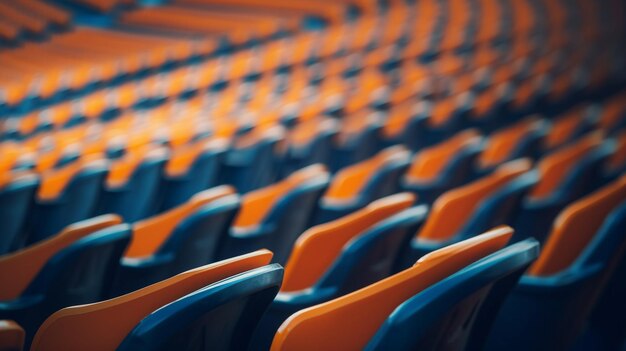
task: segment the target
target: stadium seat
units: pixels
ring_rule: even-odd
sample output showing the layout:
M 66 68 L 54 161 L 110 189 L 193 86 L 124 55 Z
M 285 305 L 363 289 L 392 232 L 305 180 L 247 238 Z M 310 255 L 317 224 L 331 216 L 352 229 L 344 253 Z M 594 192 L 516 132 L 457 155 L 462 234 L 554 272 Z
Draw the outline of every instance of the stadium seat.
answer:
M 503 228 L 475 237 L 434 252 L 422 258 L 413 266 L 390 277 L 347 295 L 296 313 L 281 325 L 272 343 L 271 350 L 298 350 L 335 349 L 349 350 L 364 349 L 380 327 L 394 310 L 405 301 L 471 264 L 495 252 L 505 246 L 511 234 L 511 230 Z M 311 343 L 312 337 L 317 342 Z
M 362 112 L 347 116 L 344 118 L 332 149 L 332 157 L 330 161 L 330 169 L 333 174 L 348 166 L 372 157 L 379 149 L 380 142 L 378 136 L 382 127 L 382 123 L 380 114 L 373 112 Z
M 3 171 L 0 176 L 0 220 L 3 224 L 2 234 L 0 237 L 0 255 L 5 254 L 20 249 L 25 243 L 27 239 L 24 234 L 24 227 L 29 215 L 30 206 L 36 193 L 39 182 L 37 175 L 31 172 L 15 172 Z
M 366 350 L 438 350 L 442 348 L 476 350 L 482 349 L 489 334 L 491 324 L 508 293 L 512 290 L 523 273 L 539 254 L 539 244 L 533 239 L 529 239 L 504 248 L 464 268 L 438 283 L 410 298 L 397 307 L 384 322 L 367 345 Z
M 133 223 L 146 217 L 150 214 L 155 203 L 160 181 L 167 155 L 164 149 L 147 147 L 128 152 L 121 158 L 112 162 L 106 181 L 102 187 L 95 215 L 112 213 L 121 216 L 125 222 Z
M 2 289 L 1 293 L 0 318 L 16 320 L 26 331 L 26 345 L 29 345 L 35 332 L 44 319 L 60 308 L 72 305 L 89 303 L 103 299 L 107 296 L 117 270 L 119 260 L 130 238 L 130 226 L 120 223 L 119 217 L 108 215 L 93 218 L 70 225 L 57 235 L 22 250 L 0 257 Z
M 444 192 L 470 181 L 474 176 L 474 164 L 482 150 L 482 139 L 473 129 L 460 133 L 442 143 L 423 149 L 416 153 L 407 171 L 401 179 L 401 188 L 406 191 L 410 191 L 416 194 L 420 203 L 430 204 Z
M 624 199 L 626 195 L 626 178 L 622 178 L 571 204 L 562 211 L 554 222 L 552 231 L 547 238 L 542 253 L 507 299 L 497 319 L 488 344 L 488 349 L 495 350 L 505 347 L 516 350 L 536 349 L 541 350 L 569 349 L 580 334 L 590 312 L 595 304 L 623 251 L 624 246 L 623 227 L 626 219 L 625 214 Z
M 216 261 L 220 246 L 227 236 L 229 227 L 239 207 L 239 198 L 229 186 L 221 186 L 198 193 L 187 202 L 164 213 L 134 223 L 132 238 L 121 262 L 113 293 L 119 295 L 138 289 L 167 278 L 186 270 Z
M 36 195 L 35 203 L 29 215 L 28 227 L 26 229 L 28 233 L 28 243 L 32 244 L 45 239 L 61 231 L 65 226 L 90 217 L 94 210 L 98 200 L 98 195 L 108 171 L 108 166 L 105 160 L 99 159 L 92 160 L 86 159 L 71 163 L 57 170 L 49 170 L 42 174 L 40 186 Z
M 266 249 L 184 272 L 168 279 L 122 296 L 88 305 L 65 308 L 55 313 L 47 319 L 38 331 L 33 341 L 31 350 L 36 351 L 64 349 L 73 350 L 86 348 L 105 351 L 116 349 L 126 342 L 133 343 L 141 336 L 134 333 L 135 327 L 140 331 L 146 331 L 144 321 L 153 321 L 152 314 L 163 308 L 163 314 L 182 307 L 187 304 L 181 301 L 196 302 L 204 290 L 216 287 L 215 294 L 225 288 L 222 282 L 234 282 L 230 279 L 248 277 L 257 282 L 253 277 L 263 276 L 269 291 L 277 292 L 278 283 L 276 275 L 281 273 L 276 265 L 268 265 L 272 255 Z M 180 341 L 173 335 L 168 332 L 161 335 L 175 343 L 181 342 L 190 343 L 192 347 L 203 348 L 207 345 L 246 345 L 244 338 L 254 326 L 255 322 L 251 320 L 239 324 L 239 317 L 246 306 L 241 304 L 241 295 L 228 295 L 218 300 L 213 299 L 208 305 L 201 303 L 194 304 L 197 310 L 191 315 L 187 313 L 174 314 L 168 322 L 181 321 L 179 327 L 184 328 L 201 322 L 203 314 L 210 320 L 219 316 L 229 319 L 230 323 L 220 325 L 219 331 L 211 339 L 197 338 L 187 335 Z M 255 299 L 248 300 L 251 315 L 265 308 L 270 301 L 262 293 L 259 297 L 259 304 L 254 303 Z M 185 331 L 193 334 L 198 329 L 190 328 Z M 233 341 L 233 335 L 239 335 L 241 339 Z
M 341 217 L 365 206 L 372 201 L 391 194 L 397 191 L 399 187 L 399 179 L 409 164 L 411 158 L 407 149 L 401 146 L 393 146 L 385 149 L 371 158 L 345 168 L 335 174 L 328 189 L 320 200 L 315 217 L 315 224 L 323 223 Z
M 530 172 L 530 161 L 523 159 L 504 164 L 490 175 L 463 186 L 450 190 L 439 197 L 435 202 L 424 225 L 418 231 L 410 242 L 405 248 L 398 263 L 398 270 L 408 267 L 420 257 L 432 251 L 478 234 L 496 226 L 508 223 L 518 210 L 525 195 L 537 181 L 536 173 Z
M 0 320 L 0 350 L 7 351 L 22 351 L 25 337 L 25 333 L 21 326 L 13 321 L 9 320 Z
M 312 165 L 296 172 L 282 181 L 261 189 L 249 193 L 243 196 L 240 210 L 236 217 L 224 244 L 219 257 L 226 258 L 239 254 L 266 247 L 274 253 L 274 261 L 281 264 L 286 261 L 293 244 L 301 233 L 310 225 L 312 215 L 319 198 L 328 185 L 329 179 L 328 171 L 322 165 Z

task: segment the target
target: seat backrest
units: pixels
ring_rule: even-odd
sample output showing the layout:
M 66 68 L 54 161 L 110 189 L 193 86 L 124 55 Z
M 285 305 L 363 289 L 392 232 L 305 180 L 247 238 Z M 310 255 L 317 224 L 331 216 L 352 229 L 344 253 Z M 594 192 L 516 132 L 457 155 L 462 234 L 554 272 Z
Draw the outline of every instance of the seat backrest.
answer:
M 363 113 L 355 113 L 343 119 L 340 130 L 336 138 L 332 156 L 330 163 L 330 168 L 333 173 L 349 165 L 362 161 L 371 157 L 378 149 L 378 134 L 382 126 L 382 117 L 379 113 L 365 112 Z
M 85 349 L 106 351 L 116 349 L 141 320 L 158 309 L 182 297 L 209 285 L 228 278 L 268 264 L 271 259 L 272 253 L 266 250 L 256 252 L 226 260 L 184 272 L 168 279 L 119 297 L 96 303 L 62 309 L 48 318 L 38 331 L 33 342 L 31 350 L 56 350 L 60 349 L 71 350 Z
M 535 276 L 549 276 L 568 269 L 582 253 L 593 239 L 609 213 L 626 200 L 626 177 L 622 177 L 616 181 L 589 195 L 573 203 L 563 210 L 554 222 L 553 228 L 536 263 L 531 267 L 528 274 Z
M 553 121 L 551 128 L 545 139 L 545 148 L 548 150 L 553 150 L 562 146 L 577 138 L 586 132 L 591 129 L 591 118 L 582 107 L 577 107 L 561 116 L 557 119 Z
M 345 168 L 338 172 L 334 177 L 330 186 L 321 200 L 323 204 L 331 206 L 339 206 L 343 204 L 362 203 L 367 203 L 386 195 L 393 193 L 396 189 L 397 185 L 397 177 L 392 177 L 396 172 L 392 171 L 408 166 L 410 154 L 407 149 L 401 146 L 395 146 L 386 149 L 369 159 Z
M 281 292 L 297 291 L 310 288 L 316 284 L 333 265 L 341 254 L 344 247 L 386 219 L 410 207 L 415 198 L 412 194 L 405 193 L 390 196 L 373 202 L 364 208 L 340 219 L 316 226 L 304 232 L 297 240 L 285 268 L 285 276 Z
M 122 222 L 119 217 L 112 215 L 104 215 L 87 220 L 81 221 L 67 227 L 59 234 L 19 251 L 0 257 L 0 282 L 3 287 L 0 291 L 0 300 L 12 300 L 17 298 L 28 291 L 29 287 L 46 266 L 55 256 L 81 239 L 100 230 L 117 225 Z
M 234 186 L 238 192 L 243 194 L 267 185 L 274 181 L 276 174 L 276 164 L 277 160 L 276 147 L 280 140 L 284 139 L 284 130 L 281 126 L 268 127 L 259 127 L 236 140 L 234 147 L 229 150 L 226 154 L 223 161 L 220 183 L 225 184 L 229 184 Z
M 89 157 L 84 158 L 56 170 L 51 170 L 43 173 L 35 205 L 33 209 L 33 215 L 29 232 L 29 243 L 33 243 L 46 238 L 62 230 L 65 226 L 87 218 L 92 215 L 98 199 L 98 194 L 103 183 L 108 170 L 108 166 L 106 161 Z
M 238 350 L 247 349 L 253 332 L 263 314 L 277 293 L 280 286 L 283 268 L 276 263 L 232 276 L 191 293 L 154 311 L 139 322 L 119 346 L 118 350 L 161 350 L 184 349 Z
M 131 242 L 124 255 L 127 258 L 144 258 L 156 254 L 171 237 L 178 227 L 188 218 L 202 207 L 212 203 L 217 200 L 234 194 L 234 189 L 229 186 L 221 186 L 198 193 L 187 202 L 166 212 L 138 222 L 133 224 L 133 234 Z
M 542 142 L 548 127 L 545 121 L 534 118 L 529 118 L 510 127 L 497 131 L 490 135 L 485 148 L 480 158 L 480 166 L 483 168 L 490 168 L 498 165 L 504 162 L 523 157 L 529 157 L 534 159 L 540 155 Z
M 430 350 L 457 349 L 480 350 L 500 306 L 523 272 L 539 254 L 539 244 L 532 238 L 500 250 L 466 267 L 405 301 L 394 310 L 367 345 L 367 350 Z
M 126 222 L 131 223 L 144 218 L 152 211 L 160 182 L 167 155 L 166 149 L 147 146 L 128 152 L 121 158 L 111 164 L 106 183 L 102 190 L 98 203 L 97 214 L 113 213 L 121 216 Z
M 0 222 L 3 223 L 2 235 L 0 237 L 0 255 L 19 249 L 24 245 L 26 238 L 24 235 L 24 224 L 29 212 L 29 208 L 39 183 L 39 179 L 35 174 L 28 172 L 20 172 L 14 173 L 8 172 L 0 174 Z
M 287 176 L 293 172 L 304 167 L 317 163 L 327 164 L 330 160 L 332 143 L 333 139 L 338 133 L 339 124 L 335 120 L 327 118 L 304 121 L 292 129 L 288 140 L 289 144 L 286 157 L 281 170 L 282 176 Z
M 469 184 L 450 190 L 439 197 L 434 203 L 430 214 L 425 224 L 416 235 L 416 239 L 428 241 L 441 241 L 451 239 L 461 231 L 484 201 L 522 174 L 531 169 L 530 161 L 524 159 L 507 163 L 499 167 L 491 174 Z
M 276 333 L 271 350 L 331 350 L 352 350 L 363 349 L 393 310 L 403 302 L 420 292 L 474 262 L 504 247 L 513 232 L 510 228 L 500 228 L 434 252 L 422 258 L 412 267 L 383 280 L 349 294 L 298 312 L 285 321 Z
M 217 184 L 217 178 L 220 170 L 219 166 L 221 158 L 226 151 L 227 143 L 226 139 L 221 138 L 208 141 L 200 141 L 190 145 L 182 146 L 174 150 L 165 168 L 165 174 L 159 196 L 159 212 L 165 211 L 182 204 L 192 198 L 194 194 L 211 187 Z
M 24 345 L 25 333 L 24 329 L 18 324 L 13 321 L 9 320 L 0 320 L 0 350 L 5 351 L 22 351 L 23 345 Z
M 453 137 L 441 143 L 421 150 L 414 157 L 410 166 L 402 179 L 403 189 L 414 191 L 418 194 L 420 203 L 431 203 L 441 192 L 453 187 L 458 186 L 469 180 L 473 175 L 474 161 L 482 150 L 481 138 L 475 129 L 458 133 Z
M 600 166 L 597 172 L 601 172 L 603 168 L 603 164 L 597 165 L 589 162 L 595 161 L 600 162 L 608 157 L 611 150 L 607 147 L 601 148 L 603 140 L 601 133 L 595 133 L 573 144 L 566 146 L 543 158 L 538 163 L 537 168 L 540 174 L 540 182 L 533 189 L 530 194 L 530 198 L 535 201 L 541 199 L 553 196 L 561 197 L 571 193 L 581 195 L 582 187 L 594 184 L 587 179 L 582 182 L 579 178 L 592 171 Z M 585 162 L 586 158 L 591 160 Z

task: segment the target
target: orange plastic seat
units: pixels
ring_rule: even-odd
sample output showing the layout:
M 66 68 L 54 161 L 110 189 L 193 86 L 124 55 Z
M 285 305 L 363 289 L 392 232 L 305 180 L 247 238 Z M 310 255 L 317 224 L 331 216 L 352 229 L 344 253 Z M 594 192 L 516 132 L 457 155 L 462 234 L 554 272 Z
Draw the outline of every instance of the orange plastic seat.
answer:
M 235 218 L 230 234 L 221 257 L 229 257 L 252 249 L 266 247 L 274 252 L 277 262 L 284 262 L 298 236 L 310 225 L 311 217 L 318 199 L 328 184 L 329 174 L 324 166 L 317 164 L 305 168 L 293 173 L 289 177 L 282 181 L 261 189 L 249 193 L 243 196 L 241 209 Z
M 188 294 L 219 281 L 268 264 L 273 254 L 265 249 L 256 252 L 222 261 L 181 273 L 171 278 L 116 298 L 92 304 L 71 307 L 60 310 L 47 319 L 38 331 L 32 344 L 31 350 L 35 351 L 52 350 L 82 350 L 86 349 L 108 351 L 116 349 L 132 329 L 143 319 L 154 311 Z
M 23 328 L 13 321 L 9 320 L 0 320 L 0 350 L 7 351 L 22 351 L 25 337 L 25 332 Z
M 383 150 L 373 157 L 369 159 L 345 168 L 338 172 L 334 177 L 330 186 L 320 201 L 316 222 L 321 223 L 340 217 L 364 206 L 374 200 L 396 192 L 399 186 L 399 179 L 404 170 L 409 165 L 410 154 L 408 150 L 402 146 L 394 146 Z
M 432 285 L 474 262 L 504 247 L 512 234 L 512 229 L 503 227 L 436 251 L 420 259 L 414 266 L 381 281 L 339 298 L 298 312 L 290 317 L 279 329 L 272 344 L 271 350 L 354 350 L 363 349 L 370 339 L 393 310 L 403 302 Z
M 579 108 L 555 120 L 552 125 L 549 132 L 546 137 L 545 142 L 545 148 L 551 150 L 564 145 L 574 140 L 581 135 L 589 130 L 592 122 L 591 118 L 591 114 L 585 112 L 582 108 Z
M 517 158 L 526 157 L 537 158 L 541 151 L 541 144 L 547 128 L 546 123 L 536 118 L 529 118 L 510 127 L 497 131 L 490 135 L 487 141 L 485 149 L 482 153 L 480 159 L 480 166 L 483 168 L 491 168 L 506 162 Z
M 415 154 L 409 167 L 401 180 L 403 190 L 411 191 L 417 194 L 420 202 L 430 204 L 445 191 L 464 183 L 472 177 L 474 172 L 474 162 L 482 150 L 482 139 L 476 130 L 469 130 L 459 133 L 445 141 L 436 145 L 423 149 Z

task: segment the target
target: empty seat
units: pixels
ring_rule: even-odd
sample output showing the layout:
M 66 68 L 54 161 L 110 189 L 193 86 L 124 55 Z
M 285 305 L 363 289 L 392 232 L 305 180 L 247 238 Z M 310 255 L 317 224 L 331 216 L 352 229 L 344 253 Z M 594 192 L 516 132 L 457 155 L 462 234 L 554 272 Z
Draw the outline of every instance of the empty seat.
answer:
M 583 135 L 591 130 L 596 122 L 595 120 L 593 111 L 583 109 L 579 107 L 565 114 L 558 116 L 552 123 L 550 130 L 546 136 L 544 146 L 546 150 L 551 151 L 556 149 L 576 140 Z
M 238 346 L 244 350 L 247 345 L 247 337 L 256 325 L 259 310 L 265 309 L 280 284 L 280 268 L 276 265 L 268 265 L 272 255 L 266 249 L 188 271 L 126 295 L 93 304 L 62 309 L 48 318 L 36 334 L 31 350 L 35 351 L 52 350 L 79 350 L 110 351 L 122 346 L 135 349 L 145 333 L 160 332 L 158 343 L 150 347 L 194 349 L 216 348 L 221 349 Z M 229 295 L 213 295 L 209 298 L 202 293 L 210 289 L 216 294 L 229 289 Z M 238 294 L 231 284 L 238 286 L 240 292 L 249 291 L 244 296 Z M 168 314 L 168 319 L 157 319 L 162 313 Z M 173 311 L 186 311 L 177 314 Z
M 534 118 L 529 118 L 512 126 L 493 132 L 486 141 L 485 149 L 480 156 L 479 165 L 483 173 L 489 172 L 495 167 L 505 162 L 520 158 L 527 157 L 533 159 L 539 158 L 542 152 L 544 138 L 548 127 L 545 121 Z
M 399 179 L 409 163 L 410 156 L 408 150 L 401 146 L 394 146 L 386 149 L 369 159 L 345 168 L 335 174 L 329 187 L 320 200 L 315 217 L 315 223 L 323 223 L 343 216 L 363 207 L 372 201 L 397 191 L 399 187 Z
M 212 187 L 218 185 L 218 178 L 220 170 L 221 159 L 226 151 L 226 140 L 222 139 L 214 139 L 209 141 L 200 141 L 175 149 L 172 153 L 166 165 L 159 190 L 158 204 L 158 212 L 163 212 L 179 205 L 187 201 L 195 194 L 201 191 Z
M 518 210 L 525 195 L 537 181 L 537 175 L 533 172 L 529 172 L 531 165 L 529 161 L 524 159 L 507 163 L 501 166 L 491 174 L 466 185 L 450 190 L 436 199 L 425 223 L 406 247 L 398 264 L 398 270 L 409 266 L 420 257 L 434 250 L 478 234 L 496 226 L 509 223 Z
M 164 213 L 134 223 L 132 239 L 120 263 L 120 271 L 117 278 L 114 294 L 118 295 L 141 288 L 184 271 L 216 261 L 219 248 L 226 236 L 231 223 L 239 207 L 239 198 L 231 187 L 222 186 L 198 193 L 187 202 Z
M 321 195 L 328 185 L 329 177 L 328 173 L 322 165 L 312 165 L 296 172 L 284 180 L 267 187 L 246 194 L 242 199 L 241 209 L 235 219 L 220 255 L 223 259 L 261 248 L 269 248 L 274 254 L 274 260 L 279 263 L 284 264 L 293 244 L 301 233 L 310 225 L 312 214 Z
M 402 190 L 414 192 L 418 197 L 420 203 L 430 204 L 444 192 L 471 180 L 474 175 L 474 165 L 483 148 L 481 138 L 475 130 L 470 130 L 460 133 L 439 144 L 425 148 L 415 154 L 411 164 L 401 180 L 401 186 Z
M 514 350 L 565 350 L 570 348 L 584 326 L 587 318 L 606 282 L 612 273 L 616 262 L 624 252 L 625 244 L 623 229 L 626 224 L 626 209 L 624 201 L 626 197 L 626 178 L 623 177 L 617 181 L 569 205 L 556 219 L 539 258 L 532 266 L 506 301 L 496 321 L 488 345 L 490 350 L 499 350 L 504 347 Z
M 22 351 L 25 338 L 25 332 L 23 328 L 13 321 L 9 320 L 0 320 L 0 350 L 7 351 Z
M 85 158 L 69 164 L 59 169 L 46 171 L 42 174 L 40 186 L 37 193 L 34 206 L 30 212 L 27 230 L 29 243 L 35 243 L 59 232 L 67 225 L 90 217 L 94 210 L 98 200 L 98 194 L 108 171 L 108 166 L 105 160 Z
M 229 184 L 234 186 L 238 192 L 243 194 L 248 192 L 269 185 L 275 180 L 277 176 L 276 170 L 281 156 L 277 145 L 284 135 L 284 128 L 277 126 L 265 128 L 261 127 L 256 128 L 252 131 L 239 137 L 235 142 L 234 146 L 227 152 L 223 161 L 222 170 L 220 174 L 220 182 L 223 184 Z
M 304 121 L 295 126 L 289 135 L 287 150 L 281 168 L 281 175 L 285 177 L 297 170 L 316 163 L 329 164 L 333 156 L 331 150 L 333 141 L 338 132 L 338 123 L 331 119 L 313 119 L 308 121 Z
M 522 274 L 539 254 L 539 244 L 533 239 L 526 240 L 502 249 L 474 263 L 407 300 L 397 307 L 385 321 L 368 344 L 366 350 L 439 350 L 443 348 L 461 350 L 481 350 L 489 333 L 491 324 L 508 293 L 513 289 Z
M 501 228 L 441 249 L 422 258 L 413 266 L 390 277 L 349 294 L 295 313 L 280 327 L 274 338 L 271 350 L 357 350 L 364 349 L 380 327 L 394 310 L 405 301 L 474 262 L 495 252 L 505 246 L 511 234 L 511 229 Z
M 614 152 L 614 144 L 603 142 L 602 134 L 592 134 L 575 143 L 564 147 L 546 156 L 539 161 L 537 167 L 540 178 L 536 186 L 530 191 L 514 221 L 516 231 L 513 242 L 531 236 L 542 242 L 549 232 L 552 222 L 559 212 L 569 203 L 594 190 L 603 178 L 603 170 L 609 157 Z
M 378 134 L 382 127 L 382 116 L 378 113 L 367 112 L 365 113 L 356 113 L 343 118 L 340 130 L 333 145 L 332 153 L 332 157 L 330 161 L 330 170 L 334 173 L 343 168 L 371 157 L 379 150 L 379 145 Z
M 144 147 L 126 153 L 122 158 L 112 162 L 106 181 L 103 185 L 98 200 L 98 204 L 95 215 L 112 213 L 121 216 L 126 222 L 131 223 L 143 219 L 151 213 L 155 205 L 156 197 L 160 184 L 161 176 L 167 156 L 166 150 L 161 148 Z
M 271 305 L 255 335 L 256 350 L 267 349 L 270 345 L 271 339 L 282 322 L 293 313 L 303 309 L 349 293 L 391 275 L 395 260 L 401 246 L 405 244 L 410 234 L 423 223 L 427 213 L 426 206 L 410 207 L 416 198 L 406 192 L 375 201 L 363 209 L 334 221 L 313 227 L 305 232 L 298 240 L 286 265 L 285 279 L 279 294 Z
M 0 175 L 0 222 L 2 222 L 2 235 L 0 235 L 0 255 L 19 249 L 24 245 L 27 239 L 24 234 L 24 226 L 29 214 L 29 210 L 39 184 L 39 179 L 34 173 L 26 172 L 15 172 L 3 171 Z
M 120 223 L 119 217 L 108 215 L 94 218 L 70 225 L 57 235 L 22 250 L 0 257 L 0 283 L 3 287 L 0 291 L 0 318 L 14 319 L 27 331 L 27 345 L 42 321 L 59 308 L 71 305 L 88 303 L 97 301 L 107 296 L 117 269 L 119 260 L 130 238 L 130 227 Z

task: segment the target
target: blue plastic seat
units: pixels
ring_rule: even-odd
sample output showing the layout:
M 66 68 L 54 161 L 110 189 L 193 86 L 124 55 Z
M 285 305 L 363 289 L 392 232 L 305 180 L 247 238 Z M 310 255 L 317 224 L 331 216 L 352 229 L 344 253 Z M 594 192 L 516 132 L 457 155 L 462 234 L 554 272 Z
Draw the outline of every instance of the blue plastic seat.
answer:
M 198 193 L 187 202 L 159 215 L 134 223 L 132 240 L 122 259 L 113 294 L 118 295 L 129 292 L 170 277 L 183 271 L 211 263 L 216 261 L 220 246 L 227 236 L 229 228 L 239 207 L 239 198 L 231 187 L 221 186 Z
M 223 139 L 207 141 L 200 141 L 188 146 L 183 146 L 173 151 L 164 171 L 160 186 L 157 200 L 159 213 L 171 209 L 184 203 L 197 193 L 217 185 L 221 162 L 227 146 Z
M 539 244 L 533 239 L 529 239 L 500 250 L 474 263 L 407 300 L 395 309 L 368 343 L 366 350 L 439 350 L 443 348 L 461 350 L 482 350 L 492 323 L 504 300 L 527 268 L 539 256 Z
M 87 305 L 62 309 L 49 317 L 37 332 L 32 345 L 31 351 L 54 350 L 80 350 L 89 349 L 94 351 L 125 350 L 149 350 L 174 349 L 197 350 L 214 349 L 218 350 L 247 349 L 250 336 L 263 312 L 277 292 L 282 278 L 282 268 L 275 264 L 269 264 L 272 254 L 267 249 L 193 269 L 147 287 L 116 298 Z
M 540 160 L 537 166 L 540 178 L 536 186 L 529 192 L 529 196 L 523 201 L 522 206 L 516 216 L 513 223 L 516 230 L 513 241 L 518 241 L 532 236 L 542 243 L 548 234 L 553 220 L 567 204 L 593 191 L 603 179 L 605 166 L 609 157 L 614 151 L 614 143 L 604 143 L 600 134 L 594 134 L 566 147 L 562 148 Z
M 0 221 L 2 223 L 2 235 L 0 235 L 0 255 L 20 249 L 25 243 L 27 239 L 24 234 L 24 226 L 29 214 L 30 205 L 33 201 L 36 190 L 39 184 L 39 178 L 33 173 L 18 172 L 20 173 L 10 174 L 6 182 L 0 185 Z
M 338 124 L 335 120 L 327 118 L 321 118 L 302 122 L 293 128 L 289 135 L 287 150 L 281 166 L 281 178 L 286 177 L 295 171 L 314 164 L 319 163 L 328 165 L 333 155 L 331 153 L 333 142 L 338 132 Z
M 220 184 L 228 184 L 234 186 L 240 194 L 244 194 L 268 185 L 275 181 L 278 175 L 277 170 L 282 156 L 278 149 L 278 144 L 284 135 L 284 131 L 282 127 L 275 126 L 273 127 L 264 129 L 259 127 L 239 137 L 232 148 L 228 150 L 224 158 L 220 174 Z
M 373 202 L 370 206 L 338 220 L 314 227 L 302 235 L 287 264 L 285 281 L 279 294 L 269 308 L 255 336 L 255 349 L 267 349 L 272 337 L 282 322 L 295 312 L 330 300 L 344 295 L 392 275 L 396 256 L 409 237 L 423 222 L 427 214 L 426 205 L 408 208 L 415 199 L 409 193 L 395 195 Z
M 510 162 L 501 166 L 490 175 L 463 186 L 451 190 L 445 193 L 435 201 L 425 224 L 405 248 L 398 261 L 397 270 L 401 270 L 409 266 L 418 259 L 428 253 L 451 244 L 468 238 L 500 225 L 509 223 L 518 210 L 525 195 L 537 182 L 537 173 L 530 171 L 530 161 L 522 159 Z
M 474 164 L 483 149 L 481 138 L 473 129 L 460 133 L 442 143 L 420 150 L 414 157 L 411 164 L 401 180 L 401 189 L 415 193 L 420 203 L 431 204 L 439 196 L 446 191 L 470 181 L 474 176 Z
M 0 258 L 0 282 L 2 286 L 0 300 L 0 319 L 14 319 L 27 331 L 27 345 L 41 323 L 51 314 L 62 307 L 99 301 L 107 296 L 117 270 L 119 261 L 130 239 L 130 226 L 121 223 L 117 216 L 108 215 L 94 218 L 73 224 L 57 235 L 19 251 Z
M 380 143 L 378 135 L 382 127 L 381 121 L 382 117 L 379 113 L 369 112 L 358 113 L 342 118 L 341 127 L 333 145 L 329 167 L 332 173 L 337 172 L 343 168 L 372 157 L 379 149 Z
M 266 266 L 248 271 L 220 281 L 198 290 L 158 309 L 143 319 L 126 337 L 117 350 L 169 350 L 176 349 L 227 350 L 248 349 L 252 335 L 265 310 L 277 294 L 282 280 L 283 268 L 278 264 L 271 264 Z
M 241 209 L 237 215 L 219 255 L 220 258 L 227 258 L 266 247 L 274 253 L 274 262 L 284 264 L 291 249 L 298 236 L 310 225 L 313 212 L 321 195 L 328 185 L 329 179 L 328 173 L 322 165 L 312 165 L 294 173 L 284 180 L 267 187 L 249 193 L 243 196 Z
M 143 219 L 151 213 L 155 202 L 167 156 L 166 149 L 147 147 L 143 150 L 132 151 L 111 164 L 109 173 L 106 181 L 102 188 L 95 213 L 96 215 L 112 213 L 121 216 L 126 222 L 131 223 Z
M 394 146 L 383 150 L 371 158 L 348 167 L 335 174 L 329 187 L 320 200 L 315 216 L 315 223 L 318 224 L 339 218 L 363 207 L 372 201 L 397 192 L 399 187 L 399 179 L 409 165 L 410 157 L 408 150 L 401 146 Z
M 27 227 L 28 243 L 31 244 L 47 238 L 59 232 L 66 226 L 90 217 L 93 213 L 98 201 L 98 195 L 108 172 L 108 166 L 105 160 L 79 160 L 60 169 L 47 171 L 42 174 L 40 186 L 31 212 Z
M 539 258 L 522 278 L 505 303 L 498 316 L 487 345 L 487 350 L 565 350 L 570 349 L 583 330 L 589 315 L 614 271 L 615 265 L 623 256 L 624 241 L 623 229 L 626 224 L 626 178 L 622 178 L 568 206 L 558 217 Z

